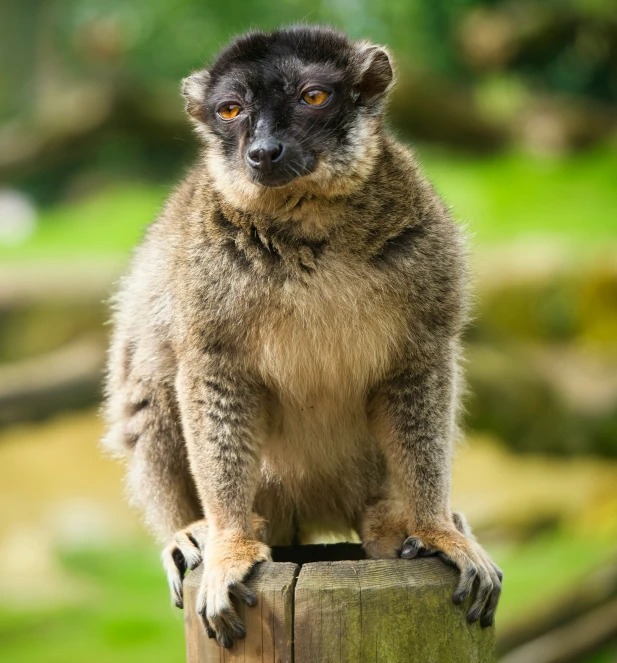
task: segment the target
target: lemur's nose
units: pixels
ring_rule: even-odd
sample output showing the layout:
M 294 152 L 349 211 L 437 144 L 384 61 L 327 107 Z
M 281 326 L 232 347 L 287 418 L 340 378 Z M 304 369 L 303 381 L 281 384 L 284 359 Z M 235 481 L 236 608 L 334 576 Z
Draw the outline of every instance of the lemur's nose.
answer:
M 250 166 L 259 170 L 266 174 L 270 173 L 273 169 L 274 164 L 278 162 L 282 158 L 284 147 L 282 143 L 274 140 L 267 140 L 265 141 L 259 141 L 254 144 L 248 152 L 247 156 L 247 160 Z

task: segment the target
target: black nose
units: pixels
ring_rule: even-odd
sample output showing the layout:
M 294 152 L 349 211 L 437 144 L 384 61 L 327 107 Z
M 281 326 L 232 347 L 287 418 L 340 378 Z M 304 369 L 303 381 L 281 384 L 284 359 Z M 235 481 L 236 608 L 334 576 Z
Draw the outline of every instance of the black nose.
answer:
M 282 143 L 275 141 L 261 141 L 252 145 L 247 154 L 247 160 L 250 166 L 259 170 L 266 174 L 272 172 L 274 164 L 281 160 L 284 149 Z

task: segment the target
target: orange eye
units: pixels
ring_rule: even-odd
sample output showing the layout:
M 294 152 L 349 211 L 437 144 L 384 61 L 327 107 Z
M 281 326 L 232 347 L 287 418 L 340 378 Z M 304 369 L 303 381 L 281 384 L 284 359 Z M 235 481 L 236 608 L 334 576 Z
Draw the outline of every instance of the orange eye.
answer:
M 329 97 L 331 94 L 323 90 L 309 90 L 303 94 L 302 98 L 304 102 L 310 105 L 317 106 L 322 105 Z
M 236 117 L 239 113 L 241 109 L 239 105 L 233 104 L 229 104 L 218 109 L 217 114 L 222 118 L 226 120 L 230 120 Z

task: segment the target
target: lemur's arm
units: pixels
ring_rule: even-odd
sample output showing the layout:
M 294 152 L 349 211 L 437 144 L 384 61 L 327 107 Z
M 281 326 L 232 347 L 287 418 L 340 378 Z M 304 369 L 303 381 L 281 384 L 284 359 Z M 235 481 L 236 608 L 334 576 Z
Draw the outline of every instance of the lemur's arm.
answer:
M 477 591 L 468 613 L 468 621 L 476 621 L 480 616 L 482 625 L 487 626 L 492 623 L 501 590 L 502 573 L 478 544 L 461 533 L 453 523 L 450 506 L 451 462 L 453 440 L 456 434 L 456 407 L 458 399 L 458 377 L 456 340 L 444 340 L 442 344 L 432 342 L 430 351 L 420 358 L 421 350 L 409 348 L 409 361 L 380 384 L 372 397 L 370 411 L 373 428 L 384 450 L 392 473 L 396 480 L 408 513 L 407 534 L 401 556 L 407 558 L 439 552 L 460 569 L 461 579 L 452 599 L 457 603 L 461 602 L 470 594 L 477 576 Z
M 206 517 L 207 535 L 199 540 L 204 566 L 203 580 L 198 594 L 197 609 L 202 616 L 210 634 L 217 637 L 221 645 L 230 646 L 233 638 L 242 637 L 245 632 L 231 601 L 232 593 L 252 605 L 256 600 L 244 586 L 243 581 L 257 562 L 270 559 L 268 547 L 259 541 L 253 528 L 252 509 L 259 476 L 261 443 L 267 415 L 265 390 L 243 373 L 237 362 L 230 362 L 225 351 L 196 349 L 183 352 L 178 369 L 176 385 L 181 416 L 186 438 L 189 461 Z

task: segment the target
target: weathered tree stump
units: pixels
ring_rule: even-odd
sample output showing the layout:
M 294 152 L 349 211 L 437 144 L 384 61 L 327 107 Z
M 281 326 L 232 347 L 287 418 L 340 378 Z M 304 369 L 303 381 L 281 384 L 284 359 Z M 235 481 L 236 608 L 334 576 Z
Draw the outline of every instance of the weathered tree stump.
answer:
M 359 550 L 352 546 L 306 546 L 301 548 L 275 552 L 275 558 L 286 561 L 260 564 L 247 584 L 256 592 L 259 602 L 255 608 L 240 606 L 247 628 L 247 637 L 228 650 L 223 649 L 207 636 L 195 609 L 196 595 L 201 575 L 200 568 L 185 579 L 186 638 L 188 663 L 268 662 L 297 663 L 490 663 L 494 661 L 494 628 L 482 629 L 479 624 L 467 625 L 465 606 L 455 606 L 451 599 L 459 574 L 435 558 L 383 561 L 361 560 Z M 297 564 L 286 560 L 336 559 L 342 555 L 353 559 L 342 561 L 322 561 Z

